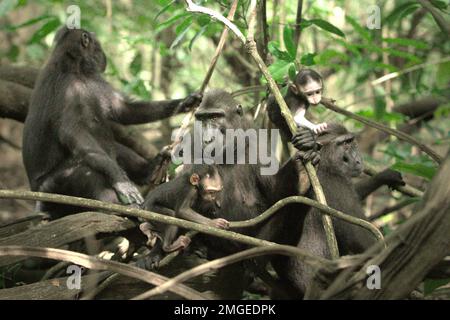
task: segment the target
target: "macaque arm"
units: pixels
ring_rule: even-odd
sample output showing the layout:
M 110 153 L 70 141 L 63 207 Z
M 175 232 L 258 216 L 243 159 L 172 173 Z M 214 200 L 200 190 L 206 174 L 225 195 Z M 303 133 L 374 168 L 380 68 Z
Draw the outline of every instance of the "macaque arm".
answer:
M 177 212 L 177 216 L 180 218 L 194 222 L 206 225 L 210 224 L 211 220 L 211 219 L 208 218 L 203 216 L 191 208 L 189 207 L 183 207 Z
M 127 125 L 128 124 L 140 124 L 160 120 L 169 117 L 182 110 L 177 110 L 179 105 L 185 100 L 183 99 L 177 99 L 173 100 L 153 101 L 148 102 L 140 101 L 129 101 L 123 100 L 121 104 L 115 109 L 115 118 L 119 123 Z
M 315 126 L 316 125 L 306 119 L 305 115 L 306 113 L 306 108 L 300 108 L 297 112 L 294 117 L 294 119 L 297 125 L 308 128 L 308 129 L 313 130 Z
M 196 198 L 199 191 L 195 187 L 191 187 L 191 189 L 187 195 L 180 204 L 176 207 L 176 216 L 183 219 L 194 222 L 202 224 L 209 224 L 212 220 L 203 216 L 194 210 L 192 208 Z
M 368 195 L 377 190 L 380 186 L 386 185 L 392 188 L 393 187 L 405 185 L 405 183 L 400 173 L 394 170 L 388 168 L 382 171 L 371 177 L 360 180 L 359 182 L 355 184 L 355 189 L 357 193 L 361 200 L 364 200 Z

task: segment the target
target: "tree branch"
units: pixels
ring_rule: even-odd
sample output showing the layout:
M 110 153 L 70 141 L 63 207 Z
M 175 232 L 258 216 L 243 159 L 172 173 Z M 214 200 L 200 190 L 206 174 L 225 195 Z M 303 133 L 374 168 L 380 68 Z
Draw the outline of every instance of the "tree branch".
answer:
M 428 1 L 422 0 L 418 0 L 418 1 L 426 10 L 430 12 L 442 32 L 448 36 L 450 33 L 450 24 L 446 21 L 435 7 Z
M 297 9 L 296 22 L 294 34 L 294 40 L 296 51 L 294 52 L 297 52 L 298 47 L 300 39 L 301 33 L 302 12 L 303 4 L 303 0 L 298 0 Z
M 108 212 L 114 212 L 122 215 L 135 217 L 167 224 L 175 225 L 182 228 L 189 229 L 210 235 L 238 242 L 252 246 L 277 246 L 286 247 L 293 252 L 297 252 L 300 257 L 306 257 L 315 261 L 321 261 L 325 259 L 318 258 L 310 254 L 305 251 L 292 246 L 282 245 L 269 241 L 259 239 L 238 233 L 203 225 L 189 221 L 152 212 L 125 206 L 116 204 L 107 203 L 96 200 L 38 192 L 22 191 L 0 190 L 0 198 L 13 199 L 35 200 L 51 202 L 91 208 Z
M 413 137 L 405 133 L 387 126 L 371 120 L 362 116 L 357 115 L 351 112 L 344 109 L 338 107 L 333 99 L 323 97 L 320 103 L 326 107 L 326 108 L 351 118 L 382 131 L 394 136 L 401 140 L 406 141 L 416 146 L 421 150 L 427 154 L 435 161 L 439 164 L 442 160 L 441 156 L 440 156 L 430 148 L 417 140 Z
M 100 259 L 96 257 L 92 257 L 84 254 L 60 249 L 19 246 L 0 246 L 0 256 L 27 256 L 51 259 L 56 260 L 67 261 L 77 265 L 80 265 L 93 270 L 107 270 L 112 271 L 134 278 L 138 279 L 157 286 L 167 282 L 167 278 L 157 274 L 134 266 L 121 263 L 114 261 Z M 184 285 L 176 285 L 170 288 L 170 290 L 184 298 L 189 299 L 197 299 L 206 300 L 207 298 L 198 292 Z
M 228 256 L 204 263 L 180 274 L 163 284 L 144 293 L 132 299 L 135 300 L 140 300 L 147 299 L 153 296 L 164 293 L 175 285 L 179 284 L 202 274 L 225 267 L 226 266 L 243 260 L 250 259 L 266 255 L 278 254 L 288 256 L 296 256 L 293 253 L 285 248 L 262 247 L 245 250 Z M 327 264 L 320 264 L 313 266 L 323 268 L 329 272 L 337 267 L 335 263 L 328 261 Z

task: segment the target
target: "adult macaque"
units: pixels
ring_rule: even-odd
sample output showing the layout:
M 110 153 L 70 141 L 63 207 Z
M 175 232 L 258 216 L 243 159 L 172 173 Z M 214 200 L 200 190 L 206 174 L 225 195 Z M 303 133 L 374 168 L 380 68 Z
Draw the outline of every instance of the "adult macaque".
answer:
M 23 160 L 32 190 L 82 197 L 123 204 L 141 204 L 143 199 L 139 191 L 131 181 L 127 173 L 133 164 L 139 165 L 143 162 L 129 161 L 135 159 L 131 149 L 118 145 L 114 139 L 110 123 L 114 121 L 123 124 L 133 124 L 151 122 L 171 116 L 175 113 L 188 111 L 201 101 L 201 95 L 193 94 L 185 99 L 147 102 L 131 101 L 116 91 L 101 75 L 106 67 L 106 56 L 94 34 L 82 29 L 70 29 L 63 27 L 57 34 L 55 39 L 56 45 L 49 60 L 41 72 L 34 89 L 25 123 L 23 139 Z M 49 212 L 52 217 L 78 212 L 80 208 L 44 203 L 39 203 L 38 210 Z M 160 159 L 158 158 L 147 166 L 149 175 Z
M 303 69 L 297 73 L 293 84 L 290 84 L 288 88 L 287 93 L 284 98 L 289 108 L 293 115 L 295 121 L 298 126 L 308 128 L 317 134 L 323 131 L 327 128 L 327 124 L 325 123 L 314 124 L 305 118 L 306 112 L 310 105 L 315 106 L 321 102 L 323 89 L 323 81 L 321 76 L 315 71 L 311 69 Z M 272 122 L 285 132 L 289 132 L 286 122 L 282 116 L 278 104 L 272 95 L 268 101 L 268 110 L 269 116 Z
M 353 133 L 349 132 L 341 125 L 330 123 L 327 129 L 318 136 L 318 143 L 322 146 L 320 150 L 320 161 L 317 172 L 328 206 L 360 219 L 366 219 L 361 201 L 371 193 L 383 185 L 393 187 L 404 185 L 401 175 L 395 171 L 387 169 L 370 178 L 362 180 L 356 184 L 352 183 L 352 178 L 359 177 L 363 170 L 363 160 Z M 299 211 L 299 215 L 305 215 L 305 220 L 300 232 L 301 236 L 296 246 L 318 257 L 331 258 L 322 221 L 322 215 L 317 208 L 309 208 L 304 211 Z M 291 298 L 300 298 L 304 295 L 313 278 L 315 269 L 300 259 L 283 257 L 275 262 L 274 267 L 281 279 L 285 280 L 285 284 L 292 288 Z M 358 254 L 363 252 L 377 241 L 374 236 L 366 230 L 360 227 L 338 219 L 332 218 L 340 255 Z M 292 139 L 297 148 L 304 144 L 300 139 Z M 312 188 L 307 196 L 314 197 Z
M 221 205 L 221 194 L 223 187 L 222 179 L 216 167 L 212 165 L 192 165 L 184 171 L 181 175 L 170 181 L 160 185 L 150 192 L 144 204 L 146 210 L 152 211 L 210 226 L 225 229 L 229 228 L 229 223 L 226 219 L 216 217 L 217 210 Z M 190 240 L 182 235 L 175 239 L 179 228 L 173 225 L 153 223 L 146 222 L 140 225 L 141 230 L 149 237 L 149 240 L 156 240 L 149 258 L 145 263 L 153 265 L 158 263 L 164 252 L 170 252 L 183 249 L 189 244 Z

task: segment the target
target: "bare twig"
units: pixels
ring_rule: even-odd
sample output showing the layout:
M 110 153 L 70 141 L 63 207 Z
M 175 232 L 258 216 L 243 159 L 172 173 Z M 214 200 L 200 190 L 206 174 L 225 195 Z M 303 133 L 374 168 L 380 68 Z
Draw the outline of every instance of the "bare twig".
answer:
M 268 209 L 261 214 L 256 217 L 255 218 L 243 221 L 234 221 L 230 222 L 230 228 L 239 228 L 250 227 L 258 224 L 266 220 L 271 216 L 276 213 L 279 209 L 289 204 L 294 203 L 299 203 L 306 204 L 315 208 L 319 209 L 321 214 L 326 214 L 349 223 L 359 226 L 367 230 L 373 234 L 375 238 L 381 241 L 383 240 L 383 236 L 381 232 L 373 225 L 369 222 L 362 219 L 356 218 L 333 208 L 329 207 L 309 198 L 301 196 L 291 196 L 278 201 Z
M 65 250 L 50 248 L 44 248 L 20 246 L 0 246 L 0 256 L 27 256 L 52 259 L 70 262 L 74 264 L 83 266 L 90 269 L 99 270 L 107 270 L 112 271 L 134 278 L 138 279 L 157 286 L 164 283 L 169 279 L 155 273 L 138 268 L 137 267 L 113 261 L 105 260 L 79 253 Z M 176 285 L 170 290 L 182 297 L 189 299 L 208 299 L 198 292 L 184 285 Z
M 285 248 L 263 247 L 259 248 L 255 248 L 249 249 L 221 258 L 205 263 L 184 272 L 171 279 L 165 283 L 138 296 L 132 299 L 137 300 L 147 299 L 152 296 L 163 293 L 170 289 L 173 286 L 181 283 L 195 277 L 213 270 L 219 269 L 226 266 L 246 259 L 250 259 L 265 255 L 279 254 L 289 256 L 296 255 Z M 316 260 L 316 264 L 312 266 L 316 268 L 319 267 L 328 270 L 334 270 L 335 263 L 327 260 L 321 260 L 320 262 Z
M 115 212 L 123 215 L 137 217 L 166 224 L 170 224 L 187 229 L 189 229 L 210 235 L 222 238 L 252 246 L 280 246 L 273 242 L 259 239 L 238 233 L 203 225 L 185 220 L 135 208 L 88 199 L 76 197 L 37 192 L 25 191 L 0 190 L 0 198 L 35 200 L 66 204 L 83 207 L 93 208 L 108 212 Z M 300 256 L 309 255 L 305 251 L 292 247 Z
M 262 0 L 261 3 L 261 27 L 263 35 L 262 37 L 263 41 L 263 46 L 262 44 L 263 51 L 262 53 L 264 62 L 267 64 L 268 62 L 268 53 L 269 33 L 267 19 L 267 0 Z
M 386 207 L 379 211 L 369 216 L 369 221 L 373 221 L 383 216 L 393 212 L 401 209 L 413 203 L 415 203 L 415 200 L 410 198 L 405 199 L 405 200 L 398 203 L 392 206 Z
M 241 41 L 245 42 L 245 37 L 236 25 L 233 24 L 230 20 L 210 9 L 200 6 L 196 5 L 192 0 L 184 0 L 187 2 L 188 6 L 187 11 L 194 12 L 203 13 L 208 15 L 212 18 L 221 22 L 225 25 L 231 30 L 232 30 L 234 34 L 239 37 Z
M 450 33 L 450 25 L 449 23 L 439 12 L 431 3 L 431 1 L 419 0 L 418 1 L 426 10 L 430 12 L 437 24 L 444 34 L 448 36 Z
M 400 76 L 407 73 L 413 72 L 413 71 L 421 69 L 427 66 L 432 65 L 444 63 L 450 61 L 450 57 L 446 57 L 437 61 L 433 61 L 415 65 L 406 69 L 384 75 L 381 77 L 372 81 L 371 84 L 372 86 L 376 86 L 384 82 L 391 80 Z
M 300 25 L 302 21 L 302 14 L 303 4 L 303 0 L 298 0 L 297 9 L 296 22 L 294 34 L 294 40 L 296 51 L 297 52 L 298 47 L 300 39 L 301 33 L 301 27 Z
M 333 99 L 323 97 L 320 103 L 327 108 L 336 112 L 363 123 L 369 126 L 377 129 L 394 136 L 401 140 L 406 141 L 416 146 L 421 150 L 427 154 L 435 161 L 439 164 L 442 160 L 442 157 L 440 156 L 430 148 L 413 137 L 405 133 L 369 119 L 358 115 L 344 109 L 338 107 Z

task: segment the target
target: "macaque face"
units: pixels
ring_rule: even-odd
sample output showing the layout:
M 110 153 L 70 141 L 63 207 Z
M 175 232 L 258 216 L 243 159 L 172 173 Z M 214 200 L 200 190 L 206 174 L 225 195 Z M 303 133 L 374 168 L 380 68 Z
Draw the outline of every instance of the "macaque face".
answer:
M 305 85 L 301 86 L 299 86 L 300 92 L 304 93 L 303 94 L 311 105 L 317 105 L 320 103 L 322 96 L 322 90 L 323 86 L 322 83 L 314 80 L 309 80 Z
M 190 180 L 191 184 L 198 187 L 200 197 L 201 197 L 202 201 L 214 203 L 216 202 L 219 194 L 222 190 L 223 187 L 221 178 L 217 171 L 213 173 L 206 173 L 200 177 L 197 173 L 192 174 Z
M 219 174 L 209 175 L 211 174 L 206 174 L 200 182 L 201 186 L 200 190 L 201 196 L 204 201 L 212 202 L 216 201 L 219 194 L 222 190 L 223 186 L 222 185 L 222 180 Z

